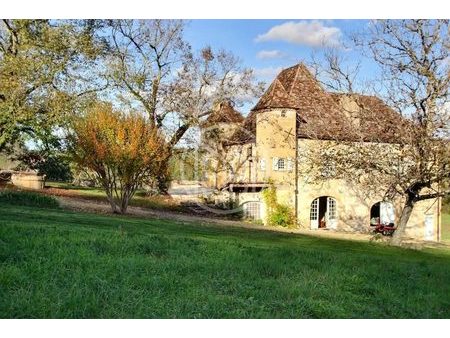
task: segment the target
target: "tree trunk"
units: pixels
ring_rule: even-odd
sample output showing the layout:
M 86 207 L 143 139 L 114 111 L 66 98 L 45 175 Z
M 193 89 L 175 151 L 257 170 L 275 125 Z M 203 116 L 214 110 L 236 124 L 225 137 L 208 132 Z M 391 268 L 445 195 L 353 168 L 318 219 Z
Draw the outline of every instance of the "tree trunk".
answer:
M 120 209 L 120 213 L 122 214 L 125 214 L 127 210 L 128 204 L 128 202 L 124 203 L 123 202 Z
M 171 151 L 184 135 L 191 126 L 191 124 L 192 123 L 188 122 L 179 127 L 171 138 L 169 142 L 169 144 Z
M 191 126 L 191 122 L 187 122 L 179 127 L 174 134 L 168 143 L 169 147 L 169 150 L 166 157 L 165 161 L 168 166 L 168 161 L 169 161 L 173 154 L 174 148 L 176 145 L 184 135 Z M 156 184 L 160 194 L 165 195 L 169 195 L 168 192 L 168 179 L 167 174 L 165 175 L 161 175 L 157 177 L 157 184 Z
M 109 202 L 113 213 L 121 213 L 118 209 L 111 192 L 107 190 L 106 193 L 108 202 Z
M 159 174 L 156 178 L 156 187 L 155 187 L 158 191 L 159 194 L 164 195 L 169 195 L 168 191 L 169 187 L 170 180 L 169 165 L 169 160 L 173 153 L 171 148 L 171 150 L 163 162 L 166 163 L 162 165 L 166 166 L 160 170 Z
M 125 214 L 127 210 L 128 204 L 129 206 L 129 200 L 132 198 L 127 195 L 128 196 L 124 196 L 121 202 L 120 210 L 121 214 Z
M 394 233 L 391 243 L 395 245 L 400 245 L 402 241 L 404 238 L 406 227 L 412 213 L 414 206 L 416 202 L 414 198 L 412 196 L 408 195 L 404 206 L 402 210 L 401 216 L 399 222 L 398 222 L 396 231 Z

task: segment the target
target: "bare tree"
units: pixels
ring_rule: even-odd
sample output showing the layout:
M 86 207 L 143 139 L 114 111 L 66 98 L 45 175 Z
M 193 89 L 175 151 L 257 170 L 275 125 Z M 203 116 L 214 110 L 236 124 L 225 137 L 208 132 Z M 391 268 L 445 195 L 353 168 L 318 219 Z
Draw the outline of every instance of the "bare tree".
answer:
M 361 68 L 361 60 L 350 60 L 337 48 L 329 48 L 331 47 L 325 49 L 322 55 L 318 56 L 316 51 L 311 54 L 310 60 L 307 64 L 312 71 L 317 80 L 324 86 L 330 90 L 340 92 L 353 93 L 358 90 L 362 90 L 360 86 L 356 85 L 357 76 L 358 76 Z M 357 86 L 358 89 L 354 88 Z
M 450 29 L 448 20 L 386 20 L 371 22 L 369 31 L 354 38 L 357 47 L 361 47 L 366 54 L 374 59 L 382 69 L 382 89 L 375 94 L 385 99 L 389 107 L 375 97 L 364 97 L 353 93 L 352 79 L 345 70 L 337 57 L 328 57 L 328 78 L 333 79 L 334 89 L 340 91 L 347 85 L 344 95 L 334 95 L 342 101 L 348 98 L 357 106 L 344 111 L 344 122 L 347 126 L 346 140 L 339 139 L 330 134 L 328 144 L 321 149 L 322 163 L 332 163 L 332 173 L 334 177 L 346 179 L 375 190 L 384 189 L 385 196 L 391 198 L 398 196 L 402 197 L 404 202 L 397 230 L 392 241 L 397 244 L 401 242 L 408 221 L 417 202 L 441 197 L 450 192 L 446 190 L 450 176 L 450 117 L 448 104 L 450 80 Z M 324 152 L 329 156 L 329 161 L 323 161 Z M 318 176 L 324 171 L 319 168 Z
M 111 76 L 117 87 L 127 93 L 129 104 L 143 107 L 154 124 L 159 128 L 165 128 L 170 137 L 169 144 L 173 148 L 191 127 L 197 125 L 199 121 L 210 113 L 213 103 L 224 98 L 240 103 L 253 99 L 259 92 L 252 71 L 242 67 L 239 59 L 230 53 L 222 50 L 215 52 L 209 47 L 194 53 L 183 37 L 184 22 L 177 20 L 117 20 L 110 23 L 112 30 L 111 44 L 114 50 L 113 57 L 110 61 Z
M 252 155 L 251 152 L 251 148 L 244 144 L 231 144 L 234 146 L 230 146 L 230 135 L 219 128 L 210 127 L 205 133 L 204 138 L 204 142 L 202 146 L 202 152 L 205 153 L 208 160 L 204 165 L 206 172 L 214 175 L 214 188 L 217 189 L 222 188 L 219 184 L 219 176 L 222 175 L 227 181 L 224 183 L 233 182 L 238 182 L 240 178 L 238 175 L 244 173 L 243 166 L 247 164 Z M 250 176 L 248 180 L 252 180 Z M 240 125 L 238 128 L 242 128 Z
M 184 22 L 177 20 L 114 20 L 110 22 L 112 55 L 109 61 L 110 76 L 117 90 L 122 90 L 122 99 L 132 106 L 136 106 L 136 102 L 146 111 L 151 123 L 159 127 L 161 126 L 168 112 L 160 110 L 163 96 L 166 88 L 173 79 L 174 67 L 178 67 L 190 52 L 190 47 L 184 41 L 182 36 L 184 27 Z
M 263 87 L 263 83 L 256 83 L 252 70 L 240 67 L 241 61 L 231 53 L 220 49 L 216 54 L 209 46 L 188 58 L 179 71 L 175 80 L 169 88 L 169 94 L 166 101 L 167 111 L 178 112 L 180 123 L 170 141 L 172 146 L 176 145 L 187 130 L 211 114 L 215 102 L 232 101 L 236 106 L 249 101 L 261 94 Z
M 370 36 L 366 44 L 370 49 L 374 58 L 383 69 L 385 73 L 388 85 L 388 95 L 394 107 L 400 107 L 405 114 L 410 112 L 410 117 L 413 122 L 413 127 L 409 129 L 410 141 L 405 148 L 410 165 L 406 168 L 399 186 L 406 198 L 398 227 L 397 240 L 401 237 L 416 202 L 441 196 L 445 193 L 436 189 L 445 180 L 450 179 L 449 133 L 450 122 L 448 113 L 445 106 L 449 98 L 450 72 L 449 64 L 450 28 L 448 20 L 403 20 L 401 21 L 383 21 L 375 22 L 371 25 Z

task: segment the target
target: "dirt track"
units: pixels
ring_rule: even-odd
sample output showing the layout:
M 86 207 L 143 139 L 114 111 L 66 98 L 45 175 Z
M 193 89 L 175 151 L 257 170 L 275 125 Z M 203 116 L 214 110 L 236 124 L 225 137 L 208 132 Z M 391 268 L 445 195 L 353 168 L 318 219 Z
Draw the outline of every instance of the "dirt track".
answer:
M 184 213 L 180 213 L 169 211 L 164 211 L 132 206 L 128 206 L 127 214 L 135 217 L 150 218 L 170 219 L 182 222 L 194 222 L 201 225 L 212 224 L 223 226 L 228 226 L 279 232 L 311 235 L 316 236 L 332 238 L 338 238 L 350 240 L 361 240 L 365 241 L 369 240 L 372 236 L 368 234 L 351 233 L 353 234 L 321 230 L 314 231 L 305 229 L 289 229 L 278 227 L 263 226 L 239 221 L 226 220 L 202 216 L 191 215 Z M 111 214 L 110 206 L 105 202 L 72 197 L 55 196 L 60 202 L 61 206 L 68 209 L 106 214 Z

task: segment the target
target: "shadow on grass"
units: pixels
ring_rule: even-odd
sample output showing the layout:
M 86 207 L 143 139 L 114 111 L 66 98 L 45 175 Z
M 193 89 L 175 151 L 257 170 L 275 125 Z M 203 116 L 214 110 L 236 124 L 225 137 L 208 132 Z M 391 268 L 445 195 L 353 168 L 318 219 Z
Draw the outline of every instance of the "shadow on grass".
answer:
M 87 229 L 118 230 L 126 231 L 130 234 L 143 235 L 162 234 L 175 237 L 188 236 L 204 239 L 247 241 L 245 244 L 262 246 L 277 247 L 285 245 L 300 245 L 305 248 L 312 245 L 315 249 L 319 248 L 347 253 L 354 252 L 359 253 L 369 251 L 370 255 L 391 256 L 396 259 L 405 260 L 430 256 L 448 259 L 450 255 L 450 250 L 442 249 L 432 249 L 416 250 L 404 248 L 393 247 L 383 243 L 370 242 L 319 237 L 314 235 L 276 232 L 270 230 L 241 228 L 237 226 L 228 226 L 204 223 L 200 224 L 192 222 L 156 218 L 152 219 L 120 215 L 101 215 L 93 213 L 79 212 L 67 210 L 36 209 L 32 207 L 18 206 L 6 206 L 8 213 L 2 212 L 7 220 L 9 215 L 12 222 L 18 224 L 43 222 L 38 226 L 44 226 L 48 224 L 68 226 Z
M 62 210 L 2 205 L 0 211 L 0 317 L 7 318 L 289 318 L 443 318 L 449 317 L 450 301 L 450 264 L 448 252 L 440 250 L 415 251 L 369 243 L 248 229 L 154 219 L 144 219 L 73 212 Z

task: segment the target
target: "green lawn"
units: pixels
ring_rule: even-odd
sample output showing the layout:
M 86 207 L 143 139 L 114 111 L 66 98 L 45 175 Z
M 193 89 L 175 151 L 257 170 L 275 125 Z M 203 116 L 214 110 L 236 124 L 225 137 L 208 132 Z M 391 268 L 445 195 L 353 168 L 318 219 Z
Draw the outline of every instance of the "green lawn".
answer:
M 0 202 L 0 317 L 5 318 L 144 318 L 268 318 L 335 318 L 404 318 L 448 318 L 450 314 L 450 251 L 430 249 L 421 252 L 383 246 L 379 244 L 336 240 L 305 236 L 164 221 L 69 212 L 64 210 L 9 205 Z

